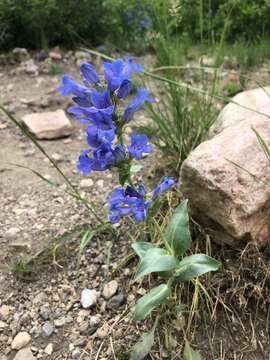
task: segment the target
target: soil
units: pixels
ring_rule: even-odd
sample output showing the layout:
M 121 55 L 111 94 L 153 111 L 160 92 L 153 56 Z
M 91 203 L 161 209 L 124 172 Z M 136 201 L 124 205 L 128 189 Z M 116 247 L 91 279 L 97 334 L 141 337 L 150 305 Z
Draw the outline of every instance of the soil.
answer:
M 131 280 L 137 263 L 135 259 L 128 260 L 128 266 L 119 266 L 119 261 L 131 253 L 129 234 L 133 235 L 134 229 L 127 226 L 93 237 L 81 259 L 79 273 L 76 269 L 76 255 L 84 232 L 93 228 L 95 221 L 86 208 L 65 193 L 66 186 L 50 163 L 4 115 L 0 113 L 0 195 L 1 201 L 0 228 L 0 360 L 12 360 L 18 351 L 12 349 L 11 343 L 18 332 L 27 331 L 31 336 L 30 348 L 36 359 L 82 359 L 87 360 L 128 359 L 127 350 L 138 340 L 143 331 L 151 328 L 154 318 L 139 325 L 132 320 L 132 309 L 136 300 L 150 288 L 150 283 L 133 284 Z M 249 252 L 244 259 L 241 252 L 217 248 L 215 254 L 222 254 L 223 269 L 212 277 L 208 285 L 212 292 L 214 313 L 208 314 L 205 298 L 201 298 L 201 307 L 190 331 L 185 330 L 190 314 L 176 315 L 173 311 L 165 314 L 165 319 L 161 319 L 156 334 L 157 342 L 148 359 L 181 359 L 183 340 L 186 334 L 196 349 L 200 350 L 204 359 L 242 359 L 253 360 L 270 359 L 269 321 L 269 254 L 267 250 L 254 260 Z M 59 86 L 62 75 L 66 72 L 78 78 L 77 58 L 71 54 L 55 64 L 62 74 L 51 75 L 51 65 L 37 61 L 40 71 L 40 75 L 32 76 L 21 71 L 19 63 L 0 66 L 0 101 L 18 118 L 27 113 L 65 109 L 70 105 L 69 100 L 61 97 L 55 89 Z M 115 176 L 108 172 L 91 174 L 92 183 L 85 187 L 76 168 L 77 155 L 85 148 L 84 128 L 71 119 L 74 128 L 70 138 L 41 142 L 46 151 L 55 158 L 58 164 L 73 184 L 77 186 L 83 195 L 97 206 L 99 213 L 103 215 L 109 193 L 117 182 Z M 97 304 L 90 309 L 82 309 L 79 298 L 85 288 L 98 290 Z M 117 294 L 108 299 L 103 296 L 103 287 L 113 279 L 117 281 L 118 287 Z M 51 187 L 27 169 L 15 165 L 32 168 L 59 186 Z M 181 299 L 189 303 L 195 288 L 180 288 Z M 47 322 L 55 328 L 51 336 L 45 337 L 43 327 Z M 4 304 L 8 307 L 8 316 L 1 315 Z M 263 72 L 263 81 L 269 81 L 269 73 Z M 258 70 L 249 75 L 257 80 Z M 50 343 L 53 349 L 50 355 L 47 347 Z M 155 163 L 149 162 L 148 170 L 154 167 Z M 117 304 L 111 307 L 111 298 Z M 90 324 L 96 321 L 97 325 Z

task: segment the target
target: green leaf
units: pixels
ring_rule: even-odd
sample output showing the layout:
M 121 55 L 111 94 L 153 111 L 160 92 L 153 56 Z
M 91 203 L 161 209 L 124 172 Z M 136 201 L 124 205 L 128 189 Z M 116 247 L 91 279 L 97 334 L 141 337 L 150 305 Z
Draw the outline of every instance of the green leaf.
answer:
M 217 271 L 220 266 L 219 262 L 212 258 L 204 254 L 196 254 L 183 258 L 185 259 L 181 260 L 174 275 L 177 280 L 181 281 L 185 281 L 192 280 L 192 279 L 211 271 Z
M 148 250 L 154 248 L 156 248 L 152 243 L 148 242 L 144 242 L 140 241 L 142 242 L 136 242 L 131 245 L 136 254 L 142 259 L 145 255 Z
M 200 353 L 193 350 L 190 345 L 188 341 L 186 341 L 185 344 L 183 356 L 183 360 L 202 360 Z
M 139 268 L 136 274 L 135 273 L 134 281 L 135 281 L 147 274 L 154 272 L 158 272 L 169 271 L 174 269 L 178 266 L 179 262 L 175 257 L 168 255 L 168 254 L 165 249 L 157 248 L 149 248 L 151 249 L 147 250 L 142 259 L 140 263 Z
M 141 340 L 134 345 L 131 350 L 130 359 L 131 360 L 143 360 L 147 355 L 150 351 L 154 343 L 154 337 L 155 325 L 151 331 L 147 333 L 143 333 L 142 336 Z
M 191 246 L 191 237 L 189 229 L 189 219 L 187 205 L 187 200 L 180 204 L 180 205 L 176 210 L 172 218 L 170 223 L 166 229 L 164 237 L 167 242 L 176 255 L 179 256 L 183 255 L 187 249 Z
M 146 316 L 152 312 L 152 310 L 164 303 L 166 299 L 170 296 L 171 292 L 171 291 L 170 287 L 166 284 L 162 284 L 157 287 L 153 288 L 150 292 L 145 295 L 139 300 L 135 306 L 134 317 L 135 320 L 140 321 L 138 320 L 143 320 Z

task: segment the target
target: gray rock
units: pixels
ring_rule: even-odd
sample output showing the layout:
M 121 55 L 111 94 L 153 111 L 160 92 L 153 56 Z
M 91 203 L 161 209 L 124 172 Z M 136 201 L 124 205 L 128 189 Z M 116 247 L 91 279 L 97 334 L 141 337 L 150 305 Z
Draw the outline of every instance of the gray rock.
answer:
M 20 62 L 26 61 L 30 57 L 28 52 L 27 49 L 23 48 L 14 48 L 12 52 L 13 58 L 15 61 Z
M 17 353 L 13 360 L 36 360 L 36 357 L 33 355 L 31 350 L 29 349 L 31 348 L 26 348 L 24 349 L 23 349 L 17 352 Z
M 57 110 L 53 112 L 33 113 L 23 116 L 22 120 L 29 130 L 34 134 L 37 139 L 55 139 L 71 135 L 72 130 L 72 126 L 68 118 L 63 110 Z
M 81 294 L 81 299 L 80 301 L 83 308 L 86 309 L 90 308 L 96 305 L 97 302 L 99 297 L 99 293 L 96 290 L 84 289 Z
M 118 282 L 115 280 L 113 280 L 106 284 L 105 284 L 102 295 L 103 295 L 104 298 L 108 300 L 109 299 L 116 294 L 116 293 L 118 289 Z
M 19 350 L 24 347 L 31 341 L 31 337 L 27 332 L 23 331 L 21 332 L 20 332 L 16 335 L 11 344 L 11 348 L 14 350 Z
M 26 73 L 33 76 L 38 76 L 39 72 L 39 70 L 38 66 L 34 63 L 33 59 L 31 59 L 23 63 L 24 68 Z
M 54 330 L 54 326 L 49 322 L 45 322 L 43 326 L 42 327 L 42 332 L 45 337 L 49 337 L 53 334 Z
M 111 310 L 116 310 L 124 304 L 126 300 L 124 295 L 122 294 L 118 294 L 120 295 L 116 295 L 109 300 L 106 307 Z
M 49 319 L 51 315 L 51 311 L 50 310 L 47 306 L 44 305 L 40 307 L 39 312 L 40 315 L 43 320 L 47 320 Z
M 6 305 L 2 305 L 0 308 L 0 320 L 6 321 L 8 319 L 10 312 L 10 308 Z
M 79 359 L 81 355 L 81 350 L 77 348 L 75 348 L 72 352 L 72 356 L 71 354 L 72 359 Z
M 66 317 L 64 316 L 62 316 L 58 319 L 54 320 L 54 323 L 55 327 L 59 328 L 64 326 L 65 324 L 66 326 L 67 320 L 66 322 Z

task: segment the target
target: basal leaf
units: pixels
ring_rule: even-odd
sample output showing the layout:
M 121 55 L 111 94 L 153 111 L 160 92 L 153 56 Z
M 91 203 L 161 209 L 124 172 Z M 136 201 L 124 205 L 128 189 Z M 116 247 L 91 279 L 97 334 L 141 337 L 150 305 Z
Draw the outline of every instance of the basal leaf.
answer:
M 188 341 L 186 341 L 185 344 L 183 356 L 183 360 L 202 360 L 201 356 L 199 352 L 193 350 L 190 345 Z
M 148 242 L 138 241 L 139 242 L 135 242 L 131 245 L 136 254 L 140 257 L 141 260 L 145 255 L 146 253 L 149 249 L 155 248 L 155 247 L 152 243 Z
M 192 280 L 192 279 L 211 271 L 217 271 L 220 266 L 219 262 L 212 258 L 204 254 L 197 254 L 189 256 L 188 256 L 179 262 L 179 264 L 175 273 L 175 278 L 180 281 L 185 281 Z
M 166 301 L 166 299 L 170 296 L 171 292 L 170 286 L 169 288 L 167 284 L 162 284 L 157 287 L 153 288 L 150 292 L 145 295 L 139 300 L 135 306 L 134 317 L 134 319 L 138 321 L 142 320 L 156 308 Z
M 155 327 L 153 327 L 153 328 L 150 332 L 146 333 L 143 333 L 142 336 L 141 340 L 132 347 L 130 356 L 130 360 L 142 360 L 147 356 L 151 349 L 154 343 L 154 335 Z
M 179 262 L 175 257 L 168 255 L 168 254 L 165 249 L 157 248 L 149 248 L 151 249 L 147 250 L 142 259 L 139 266 L 137 273 L 135 274 L 134 281 L 135 281 L 147 274 L 149 274 L 153 272 L 159 272 L 168 271 L 172 270 L 176 268 Z
M 167 242 L 176 255 L 179 256 L 183 255 L 187 249 L 191 246 L 191 237 L 189 229 L 189 219 L 187 205 L 187 200 L 182 202 L 175 212 L 165 232 L 164 237 Z

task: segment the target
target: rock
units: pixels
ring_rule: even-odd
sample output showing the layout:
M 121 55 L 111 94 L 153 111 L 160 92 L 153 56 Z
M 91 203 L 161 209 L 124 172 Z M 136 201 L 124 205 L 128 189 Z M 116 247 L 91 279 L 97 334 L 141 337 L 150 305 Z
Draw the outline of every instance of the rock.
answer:
M 27 332 L 23 331 L 21 332 L 20 332 L 16 335 L 11 344 L 11 348 L 14 350 L 19 350 L 25 346 L 31 341 L 31 337 Z
M 63 160 L 63 158 L 60 154 L 56 153 L 53 153 L 51 156 L 54 161 L 59 162 Z
M 23 48 L 14 48 L 12 52 L 12 53 L 14 60 L 18 62 L 22 62 L 28 60 L 29 58 L 30 57 L 28 52 L 27 49 Z
M 8 326 L 6 322 L 5 324 L 5 322 L 0 320 L 0 332 L 4 330 L 4 328 L 6 328 Z
M 89 324 L 88 320 L 83 321 L 80 325 L 79 328 L 79 330 L 80 334 L 85 335 L 87 335 L 89 328 Z
M 30 75 L 37 76 L 38 76 L 39 72 L 39 70 L 38 66 L 34 63 L 33 59 L 31 59 L 23 63 L 23 67 L 26 73 Z
M 224 121 L 230 123 L 226 129 L 211 139 L 200 144 L 188 157 L 184 162 L 181 170 L 180 183 L 183 194 L 189 201 L 194 213 L 201 222 L 211 229 L 216 241 L 229 244 L 234 247 L 238 247 L 250 241 L 255 242 L 258 246 L 266 244 L 269 238 L 268 229 L 270 190 L 269 192 L 270 173 L 269 161 L 260 147 L 257 139 L 251 128 L 253 125 L 270 147 L 270 124 L 269 119 L 253 114 L 249 120 L 245 120 L 235 113 L 235 117 L 238 118 L 238 124 L 233 126 L 233 119 L 225 117 Z M 238 112 L 247 115 L 246 111 L 238 108 Z
M 10 228 L 10 229 L 6 231 L 6 236 L 11 238 L 15 236 L 19 233 L 20 233 L 21 230 L 19 228 L 14 227 Z
M 13 360 L 36 360 L 36 357 L 33 355 L 31 350 L 29 349 L 31 348 L 26 348 L 24 349 L 23 349 L 17 352 L 17 353 Z
M 214 67 L 216 62 L 215 58 L 211 57 L 203 56 L 200 59 L 199 63 L 203 65 L 201 66 Z
M 2 305 L 0 308 L 0 320 L 3 320 L 4 321 L 8 319 L 10 311 L 10 308 L 6 305 Z
M 106 284 L 105 284 L 102 295 L 103 295 L 104 298 L 108 300 L 109 299 L 114 295 L 115 295 L 118 289 L 118 284 L 116 280 L 113 280 Z
M 89 331 L 90 335 L 94 333 L 98 328 L 100 324 L 101 320 L 100 317 L 96 316 L 91 316 L 89 323 Z
M 79 186 L 82 188 L 88 188 L 94 185 L 94 183 L 92 179 L 82 179 L 80 182 Z
M 49 343 L 44 350 L 44 351 L 47 355 L 51 355 L 53 352 L 53 344 L 51 343 Z
M 62 56 L 61 53 L 60 53 L 56 51 L 50 51 L 49 54 L 49 58 L 52 60 L 58 61 L 62 60 Z
M 71 356 L 73 360 L 74 359 L 79 359 L 81 356 L 81 350 L 77 348 L 75 348 L 72 352 Z
M 243 108 L 233 103 L 227 104 L 220 113 L 216 121 L 211 128 L 209 132 L 209 138 L 210 138 L 231 126 L 237 125 L 241 122 L 246 120 L 255 121 L 266 118 L 264 116 Z M 270 98 L 268 94 L 270 93 L 270 87 L 263 88 L 265 89 L 259 88 L 250 90 L 242 92 L 233 97 L 232 101 L 257 111 L 260 112 L 265 113 L 270 117 Z
M 50 318 L 51 314 L 51 312 L 48 306 L 44 305 L 40 307 L 39 312 L 40 315 L 43 320 L 48 320 Z
M 67 321 L 65 316 L 63 316 L 58 319 L 54 320 L 54 323 L 55 327 L 59 328 L 64 326 L 65 324 L 66 326 Z
M 120 295 L 116 295 L 109 300 L 107 304 L 107 308 L 111 310 L 116 310 L 120 307 L 125 303 L 125 298 L 123 294 L 118 294 Z
M 53 334 L 54 330 L 54 326 L 49 322 L 45 322 L 43 326 L 42 327 L 42 332 L 45 337 L 49 337 Z
M 69 120 L 64 111 L 60 109 L 53 112 L 33 113 L 23 116 L 22 121 L 35 136 L 38 139 L 55 139 L 71 135 L 72 126 Z
M 99 296 L 99 294 L 96 290 L 84 289 L 81 294 L 81 299 L 80 301 L 83 308 L 86 309 L 93 307 L 97 303 Z

